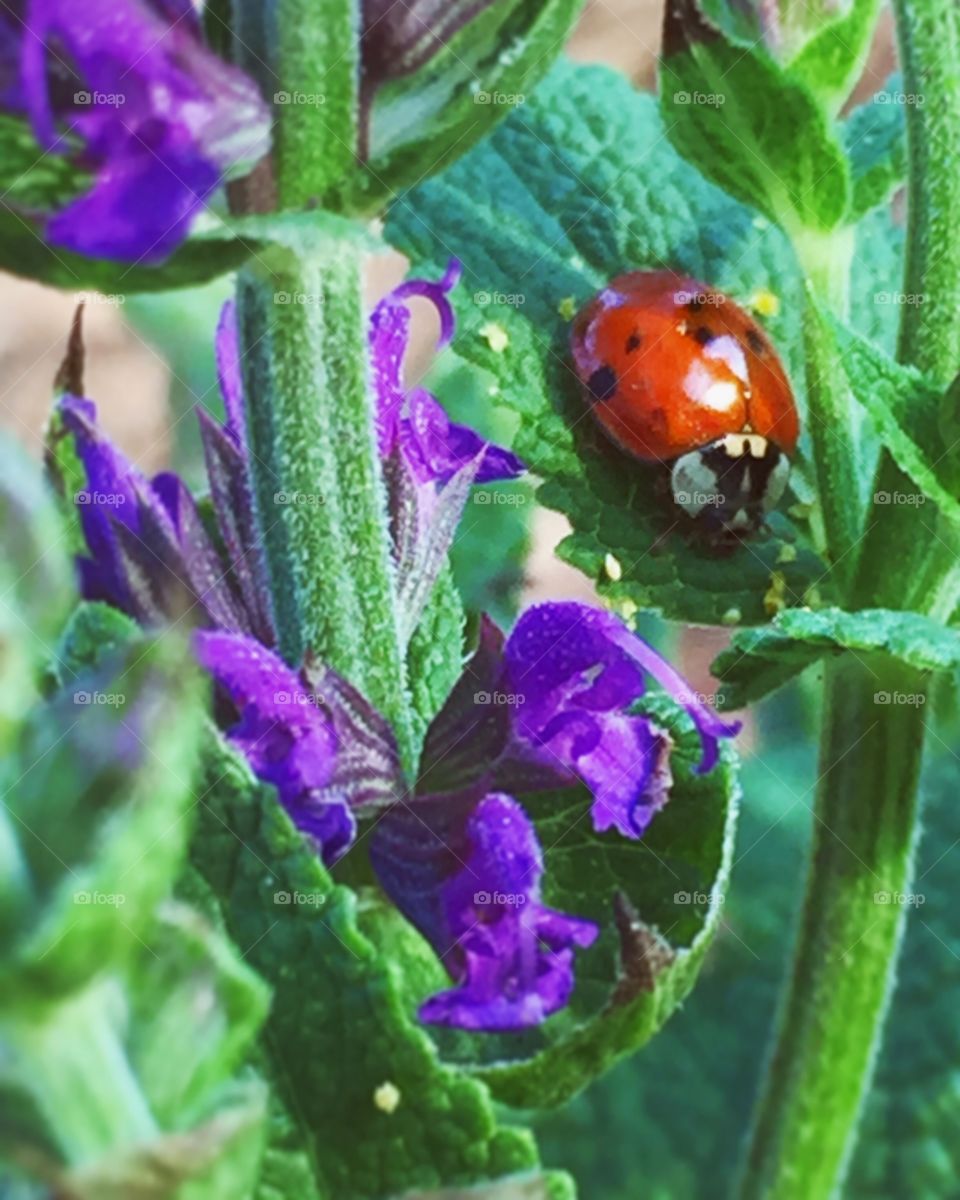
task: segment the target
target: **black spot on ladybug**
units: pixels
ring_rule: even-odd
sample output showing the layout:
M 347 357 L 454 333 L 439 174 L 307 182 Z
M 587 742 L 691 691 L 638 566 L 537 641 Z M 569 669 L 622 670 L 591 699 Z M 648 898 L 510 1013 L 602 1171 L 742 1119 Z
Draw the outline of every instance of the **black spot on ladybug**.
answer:
M 766 349 L 765 342 L 757 330 L 752 328 L 747 331 L 746 337 L 749 348 L 755 353 L 759 355 L 763 354 Z
M 626 342 L 625 347 L 626 353 L 632 353 L 638 350 L 643 340 L 638 332 L 632 332 Z
M 687 310 L 693 313 L 699 313 L 706 305 L 706 298 L 702 296 L 697 295 L 687 302 L 686 306 Z
M 604 365 L 593 372 L 587 382 L 587 388 L 594 400 L 600 402 L 610 399 L 617 390 L 617 377 L 613 368 L 608 365 Z
M 692 332 L 693 338 L 701 345 L 707 345 L 713 341 L 717 335 L 709 326 L 698 326 Z

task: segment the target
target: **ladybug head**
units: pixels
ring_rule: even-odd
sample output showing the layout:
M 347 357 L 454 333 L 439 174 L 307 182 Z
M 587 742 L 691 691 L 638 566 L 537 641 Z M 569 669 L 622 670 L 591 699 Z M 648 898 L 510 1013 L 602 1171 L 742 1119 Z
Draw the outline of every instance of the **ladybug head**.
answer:
M 681 456 L 674 461 L 671 471 L 671 484 L 675 503 L 688 515 L 711 530 L 741 534 L 754 532 L 778 503 L 784 492 L 790 468 L 789 459 L 772 441 L 755 434 L 731 434 Z

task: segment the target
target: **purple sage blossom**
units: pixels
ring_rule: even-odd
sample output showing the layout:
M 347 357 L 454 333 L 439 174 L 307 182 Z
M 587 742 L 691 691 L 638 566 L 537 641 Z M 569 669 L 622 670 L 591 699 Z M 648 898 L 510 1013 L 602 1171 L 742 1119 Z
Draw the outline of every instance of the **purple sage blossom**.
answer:
M 453 258 L 439 282 L 416 279 L 406 281 L 382 299 L 371 314 L 369 339 L 372 375 L 378 401 L 377 428 L 380 453 L 385 460 L 399 450 L 418 484 L 433 482 L 444 485 L 459 471 L 477 459 L 477 468 L 472 482 L 483 483 L 514 478 L 523 473 L 526 466 L 512 453 L 480 438 L 473 430 L 450 421 L 438 400 L 422 387 L 405 392 L 402 380 L 402 364 L 409 343 L 411 315 L 407 303 L 413 297 L 424 297 L 436 307 L 442 325 L 437 350 L 444 348 L 454 335 L 455 317 L 447 295 L 459 281 L 462 265 Z
M 508 1030 L 535 1024 L 565 1005 L 573 986 L 573 951 L 590 944 L 597 930 L 590 922 L 541 907 L 538 890 L 543 867 L 535 831 L 515 799 L 516 794 L 585 784 L 592 793 L 591 818 L 595 830 L 638 839 L 669 799 L 671 739 L 651 719 L 629 711 L 645 692 L 647 674 L 658 682 L 691 716 L 703 745 L 702 772 L 716 763 L 719 738 L 733 736 L 740 726 L 724 722 L 705 707 L 663 657 L 609 613 L 578 603 L 548 603 L 526 610 L 506 642 L 491 621 L 485 621 L 477 650 L 427 734 L 415 797 L 387 812 L 374 831 L 370 857 L 389 897 L 436 949 L 458 986 L 424 1003 L 422 1019 L 471 1029 Z
M 57 212 L 44 215 L 46 237 L 54 244 L 89 256 L 147 263 L 163 262 L 186 236 L 193 219 L 217 187 L 229 176 L 246 171 L 269 150 L 271 116 L 253 81 L 209 51 L 202 42 L 199 22 L 192 6 L 180 0 L 31 0 L 8 7 L 1 32 L 6 44 L 0 62 L 0 106 L 28 119 L 43 150 L 68 156 L 93 182 Z

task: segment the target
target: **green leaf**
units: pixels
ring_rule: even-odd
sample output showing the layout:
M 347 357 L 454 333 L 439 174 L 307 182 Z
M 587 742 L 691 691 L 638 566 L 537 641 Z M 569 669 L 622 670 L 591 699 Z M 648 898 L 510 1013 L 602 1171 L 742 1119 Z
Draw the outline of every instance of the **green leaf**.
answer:
M 728 710 L 742 707 L 775 690 L 814 663 L 845 651 L 860 656 L 884 653 L 920 670 L 943 671 L 960 666 L 960 631 L 948 629 L 936 621 L 916 613 L 876 609 L 847 612 L 833 607 L 816 611 L 796 609 L 783 612 L 767 628 L 738 631 L 729 647 L 718 656 L 710 670 L 722 683 L 717 705 Z M 879 691 L 877 703 L 911 703 L 909 699 Z
M 378 210 L 401 190 L 448 165 L 477 142 L 512 110 L 523 105 L 562 47 L 582 7 L 582 0 L 501 0 L 496 4 L 473 5 L 471 18 L 415 71 L 405 73 L 398 55 L 393 64 L 397 74 L 375 92 L 370 117 L 368 158 L 363 168 L 347 178 L 342 204 L 348 212 Z
M 0 436 L 0 613 L 0 754 L 5 753 L 35 695 L 40 670 L 54 654 L 53 644 L 74 599 L 73 572 L 65 528 L 60 519 L 55 499 L 36 466 L 7 436 Z
M 378 1200 L 412 1189 L 466 1184 L 537 1169 L 536 1150 L 527 1131 L 497 1125 L 485 1087 L 440 1062 L 428 1035 L 415 1022 L 391 955 L 382 955 L 359 928 L 356 896 L 346 887 L 334 885 L 316 855 L 277 804 L 273 790 L 256 785 L 246 765 L 219 740 L 207 750 L 205 801 L 193 857 L 222 904 L 228 929 L 246 958 L 275 989 L 267 1033 L 272 1075 L 289 1110 L 297 1113 L 323 1200 Z M 316 965 L 304 987 L 302 964 Z
M 638 94 L 614 72 L 562 63 L 553 70 L 532 100 L 454 167 L 393 205 L 385 235 L 413 259 L 416 272 L 439 272 L 451 253 L 462 259 L 466 277 L 454 296 L 459 319 L 454 351 L 484 373 L 491 407 L 509 411 L 517 427 L 512 447 L 545 482 L 537 500 L 566 514 L 574 528 L 559 553 L 591 576 L 606 599 L 619 606 L 654 608 L 673 618 L 706 623 L 762 622 L 772 602 L 799 603 L 824 570 L 784 518 L 771 522 L 776 532 L 719 555 L 690 538 L 641 467 L 613 450 L 588 418 L 568 360 L 569 316 L 607 281 L 624 270 L 667 265 L 723 288 L 745 304 L 761 290 L 776 294 L 781 312 L 767 326 L 796 382 L 802 382 L 799 333 L 802 293 L 797 268 L 780 231 L 715 189 L 667 144 L 653 98 Z M 610 577 L 608 555 L 618 560 L 620 579 Z
M 678 150 L 724 190 L 790 229 L 803 228 L 828 232 L 843 221 L 849 205 L 850 181 L 846 158 L 829 121 L 814 94 L 758 47 L 744 49 L 708 23 L 696 8 L 696 0 L 680 0 L 666 6 L 660 84 L 662 112 L 669 137 Z
M 918 493 L 876 493 L 872 499 L 874 504 L 884 505 L 899 504 L 922 505 L 929 497 L 949 519 L 960 520 L 960 456 L 955 445 L 955 436 L 945 437 L 945 401 L 940 390 L 917 370 L 899 363 L 872 344 L 834 320 L 833 325 L 840 352 L 853 393 L 871 419 L 879 437 L 899 467 L 918 486 Z M 874 301 L 892 304 L 923 303 L 925 297 L 888 293 L 875 295 Z
M 300 253 L 340 240 L 348 240 L 376 250 L 380 243 L 366 227 L 343 216 L 317 209 L 301 213 L 283 213 L 237 217 L 204 213 L 197 219 L 190 237 L 162 264 L 148 266 L 90 258 L 47 243 L 43 236 L 43 222 L 18 211 L 7 203 L 0 203 L 0 267 L 14 274 L 73 291 L 96 290 L 109 295 L 160 291 L 199 285 L 237 269 L 250 259 L 266 255 L 271 245 L 285 246 Z
M 544 795 L 525 802 L 545 849 L 544 900 L 556 908 L 598 921 L 602 935 L 591 949 L 578 955 L 577 986 L 569 1008 L 546 1024 L 537 1035 L 544 1044 L 530 1057 L 519 1059 L 530 1047 L 503 1040 L 471 1045 L 475 1052 L 497 1061 L 476 1071 L 499 1100 L 519 1107 L 548 1108 L 564 1102 L 619 1059 L 644 1045 L 683 1001 L 694 984 L 707 949 L 719 925 L 726 890 L 739 798 L 735 750 L 725 745 L 718 765 L 707 775 L 695 774 L 701 746 L 688 716 L 663 694 L 647 698 L 642 706 L 675 741 L 670 765 L 675 779 L 670 798 L 640 842 L 629 842 L 615 834 L 595 834 L 585 815 L 590 800 L 583 794 Z
M 842 126 L 845 147 L 851 165 L 853 190 L 849 219 L 853 222 L 871 210 L 887 202 L 894 190 L 906 182 L 907 158 L 904 105 L 891 101 L 899 89 L 900 77 L 895 75 L 890 78 L 885 89 L 853 111 Z
M 107 658 L 100 670 L 71 678 L 67 689 L 29 713 L 14 753 L 4 765 L 5 806 L 19 844 L 24 892 L 19 903 L 6 909 L 0 935 L 0 996 L 10 1005 L 29 997 L 52 997 L 83 985 L 92 975 L 124 960 L 135 949 L 159 899 L 168 892 L 182 855 L 194 799 L 190 781 L 197 743 L 196 683 L 181 648 L 138 642 Z
M 818 101 L 833 115 L 839 112 L 864 69 L 875 29 L 880 5 L 878 0 L 852 0 L 833 20 L 828 18 L 789 63 L 787 69 L 791 80 L 806 86 Z

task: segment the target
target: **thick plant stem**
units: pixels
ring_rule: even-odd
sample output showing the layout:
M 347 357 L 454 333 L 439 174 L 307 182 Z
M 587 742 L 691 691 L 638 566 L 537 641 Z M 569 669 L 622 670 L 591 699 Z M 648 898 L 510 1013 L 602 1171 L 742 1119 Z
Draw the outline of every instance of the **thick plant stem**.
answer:
M 758 1109 L 740 1194 L 743 1200 L 821 1200 L 834 1196 L 845 1170 L 882 1027 L 909 895 L 916 822 L 917 782 L 922 750 L 921 714 L 926 692 L 919 674 L 891 661 L 861 663 L 852 658 L 832 664 L 828 674 L 813 855 L 799 937 L 776 1044 Z
M 283 656 L 296 665 L 308 649 L 348 678 L 392 721 L 403 754 L 412 756 L 410 711 L 404 657 L 400 648 L 386 509 L 366 367 L 367 348 L 359 252 L 353 245 L 327 247 L 322 260 L 276 249 L 240 274 L 236 288 L 255 499 Z
M 917 790 L 923 743 L 926 682 L 921 674 L 887 659 L 864 661 L 834 663 L 827 673 L 815 844 L 801 926 L 775 1046 L 759 1103 L 740 1188 L 741 1200 L 825 1200 L 838 1194 L 855 1142 L 860 1109 L 869 1085 L 895 969 L 904 913 L 909 904 L 912 857 L 918 818 Z M 960 222 L 960 67 L 957 56 L 960 22 L 955 0 L 895 0 L 907 96 L 923 97 L 909 109 L 910 175 L 908 249 L 903 292 L 925 297 L 925 304 L 904 306 L 899 357 L 946 386 L 960 366 Z M 911 608 L 946 620 L 957 601 L 955 531 L 915 506 L 885 506 L 866 530 L 849 596 L 850 607 Z M 874 490 L 913 492 L 916 488 L 884 453 Z
M 846 592 L 856 559 L 854 551 L 862 530 L 862 516 L 855 464 L 854 402 L 849 388 L 841 383 L 846 378 L 832 337 L 824 330 L 818 304 L 845 318 L 848 305 L 850 269 L 853 249 L 853 229 L 844 229 L 828 235 L 794 234 L 795 250 L 809 280 L 803 322 L 810 437 L 813 443 L 818 490 L 821 499 L 822 549 L 831 567 L 834 585 L 841 594 Z

